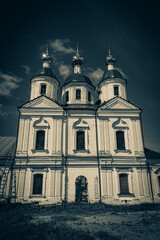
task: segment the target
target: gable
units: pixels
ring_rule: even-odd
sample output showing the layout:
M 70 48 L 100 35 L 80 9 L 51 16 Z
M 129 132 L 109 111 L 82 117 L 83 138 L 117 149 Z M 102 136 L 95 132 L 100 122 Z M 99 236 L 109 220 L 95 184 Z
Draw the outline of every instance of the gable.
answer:
M 114 97 L 116 98 L 113 98 L 107 102 L 99 108 L 101 110 L 114 109 L 112 110 L 117 109 L 133 110 L 140 110 L 140 108 L 136 106 L 122 98 L 118 97 Z
M 59 109 L 63 109 L 59 104 L 55 102 L 51 99 L 48 98 L 44 96 L 41 96 L 23 105 L 21 108 L 44 108 Z

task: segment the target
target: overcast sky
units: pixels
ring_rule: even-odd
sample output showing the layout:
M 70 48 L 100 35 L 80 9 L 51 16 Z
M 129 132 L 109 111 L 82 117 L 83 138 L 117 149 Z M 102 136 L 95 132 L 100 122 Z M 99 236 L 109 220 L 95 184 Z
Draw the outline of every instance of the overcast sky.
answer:
M 108 45 L 110 45 L 112 54 L 117 58 L 117 63 L 116 67 L 123 71 L 126 75 L 128 80 L 127 92 L 129 101 L 143 109 L 143 128 L 146 147 L 160 152 L 160 95 L 159 91 L 160 87 L 159 46 L 160 38 L 160 30 L 159 26 L 160 22 L 158 1 L 134 1 L 102 0 L 56 1 L 37 1 L 33 3 L 24 0 L 20 2 L 16 1 L 7 1 L 1 5 L 0 24 L 1 22 L 0 53 L 0 121 L 1 130 L 0 135 L 5 136 L 16 136 L 17 132 L 18 116 L 17 107 L 29 100 L 30 94 L 30 79 L 38 70 L 41 66 L 40 60 L 42 53 L 45 49 L 45 43 L 48 39 L 50 43 L 50 53 L 54 56 L 53 68 L 61 83 L 72 70 L 70 64 L 70 59 L 74 55 L 76 47 L 76 40 L 78 38 L 80 53 L 86 60 L 85 70 L 85 74 L 89 76 L 93 83 L 97 84 L 106 67 L 104 61 L 107 54 Z

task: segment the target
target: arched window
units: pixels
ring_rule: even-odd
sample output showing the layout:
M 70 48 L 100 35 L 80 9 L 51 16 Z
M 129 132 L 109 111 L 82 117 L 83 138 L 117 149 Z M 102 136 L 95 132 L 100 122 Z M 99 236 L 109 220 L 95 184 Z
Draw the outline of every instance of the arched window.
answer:
M 76 91 L 76 100 L 80 100 L 81 98 L 81 91 L 82 90 L 78 89 Z
M 122 131 L 117 131 L 116 134 L 117 146 L 117 150 L 125 150 L 125 145 L 124 136 L 124 132 Z
M 115 96 L 119 96 L 119 87 L 118 86 L 114 86 L 114 94 Z
M 69 100 L 69 92 L 67 90 L 65 94 L 67 95 L 65 95 L 66 97 L 66 102 L 70 101 Z
M 77 133 L 77 150 L 85 150 L 85 132 L 83 131 L 77 131 L 76 135 Z
M 36 140 L 36 150 L 44 150 L 45 136 L 45 131 L 37 131 Z
M 128 174 L 121 174 L 119 175 L 120 187 L 120 192 L 121 194 L 125 194 L 129 193 L 128 180 Z
M 92 92 L 88 91 L 88 101 L 91 102 L 91 93 Z
M 158 176 L 158 178 L 159 190 L 160 192 L 160 176 Z
M 42 84 L 41 87 L 41 94 L 44 95 L 46 94 L 46 84 Z
M 41 195 L 42 194 L 42 190 L 43 178 L 43 174 L 34 174 L 33 185 L 33 194 L 37 194 Z

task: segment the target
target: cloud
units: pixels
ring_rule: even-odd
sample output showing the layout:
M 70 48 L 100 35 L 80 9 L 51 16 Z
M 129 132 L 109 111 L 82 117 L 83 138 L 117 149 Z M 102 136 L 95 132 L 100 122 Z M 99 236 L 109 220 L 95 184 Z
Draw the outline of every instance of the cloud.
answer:
M 71 47 L 69 46 L 70 40 L 68 39 L 55 39 L 54 41 L 50 42 L 50 46 L 52 47 L 55 52 L 63 53 L 64 54 L 68 54 L 75 53 L 75 50 Z
M 87 70 L 86 76 L 87 74 L 90 79 L 94 81 L 94 84 L 100 83 L 99 82 L 104 72 L 101 68 L 97 68 L 96 70 L 90 67 L 88 67 Z
M 127 80 L 129 77 L 123 72 L 121 68 L 119 68 L 115 67 L 115 69 L 119 71 L 123 77 Z
M 21 65 L 21 67 L 25 69 L 25 74 L 29 76 L 30 76 L 30 70 L 29 66 L 25 65 Z
M 61 64 L 59 67 L 59 74 L 65 79 L 70 73 L 71 75 L 71 69 L 69 65 Z
M 4 105 L 0 104 L 0 117 L 3 117 L 4 118 L 8 116 L 8 113 L 7 112 L 3 110 L 3 106 Z
M 18 115 L 18 111 L 16 106 L 6 105 L 4 105 L 0 104 L 0 117 L 6 118 L 7 117 L 10 115 L 15 116 L 17 117 Z
M 11 91 L 16 89 L 19 88 L 19 82 L 23 81 L 21 80 L 23 79 L 14 75 L 5 74 L 1 72 L 0 73 L 0 79 L 2 82 L 0 84 L 0 95 L 5 96 L 11 96 Z

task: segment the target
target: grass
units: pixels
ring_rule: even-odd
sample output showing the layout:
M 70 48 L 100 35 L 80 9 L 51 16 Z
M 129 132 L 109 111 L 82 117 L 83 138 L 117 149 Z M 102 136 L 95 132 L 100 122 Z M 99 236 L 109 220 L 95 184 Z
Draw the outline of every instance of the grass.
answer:
M 62 240 L 60 239 L 71 240 L 85 239 L 89 240 L 108 239 L 112 240 L 129 239 L 149 239 L 156 240 L 160 239 L 160 229 L 159 225 L 160 219 L 160 204 L 156 204 L 126 205 L 116 206 L 97 203 L 93 204 L 69 204 L 60 206 L 54 205 L 47 205 L 47 206 L 31 204 L 0 204 L 0 239 L 9 239 L 14 240 L 22 239 L 26 240 L 30 239 L 34 240 L 47 239 Z

